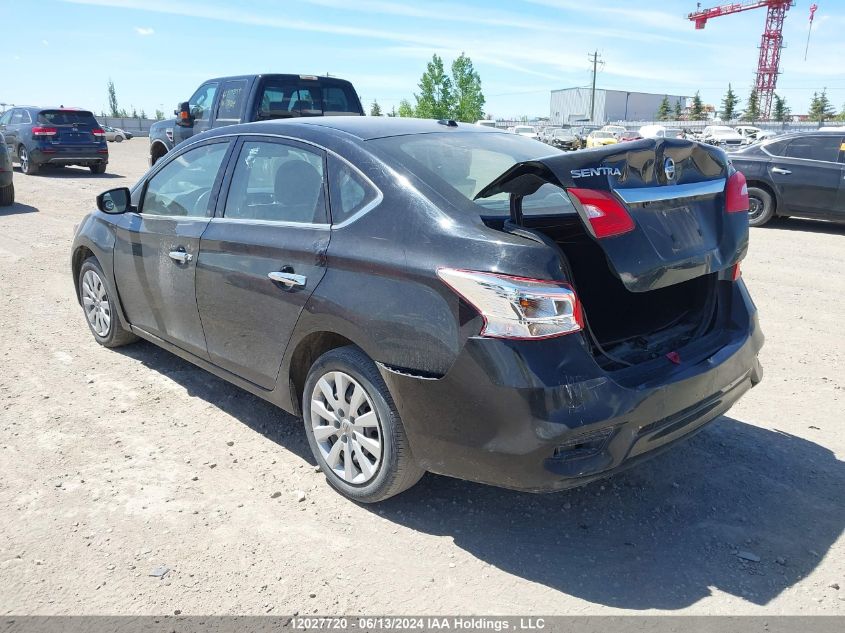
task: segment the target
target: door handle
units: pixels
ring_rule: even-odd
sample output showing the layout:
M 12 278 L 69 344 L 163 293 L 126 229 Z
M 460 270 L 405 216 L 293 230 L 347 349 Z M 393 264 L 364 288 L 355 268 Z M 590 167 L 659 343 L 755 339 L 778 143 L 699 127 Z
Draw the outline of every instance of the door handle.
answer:
M 306 285 L 307 278 L 305 276 L 286 272 L 275 271 L 268 273 L 268 277 L 273 281 L 281 283 L 289 288 L 302 287 Z
M 169 257 L 175 261 L 182 264 L 189 262 L 193 259 L 192 255 L 183 250 L 173 250 L 168 253 Z
M 772 169 L 772 173 L 783 175 L 790 175 L 792 172 L 789 170 L 777 167 L 773 167 Z

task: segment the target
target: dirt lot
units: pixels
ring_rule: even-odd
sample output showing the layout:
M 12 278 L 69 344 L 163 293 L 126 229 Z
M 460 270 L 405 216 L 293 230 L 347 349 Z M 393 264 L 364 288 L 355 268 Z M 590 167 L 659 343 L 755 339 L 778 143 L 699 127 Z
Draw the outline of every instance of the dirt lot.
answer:
M 146 139 L 111 145 L 110 173 L 99 177 L 76 167 L 29 177 L 16 173 L 18 205 L 0 211 L 0 481 L 0 614 L 382 613 L 582 614 L 636 612 L 763 614 L 845 614 L 845 432 L 845 227 L 795 220 L 752 231 L 752 247 L 742 272 L 758 305 L 767 341 L 763 354 L 765 380 L 725 416 L 683 446 L 621 476 L 574 491 L 546 496 L 530 496 L 430 475 L 408 493 L 376 507 L 360 507 L 333 493 L 315 470 L 298 420 L 145 342 L 110 352 L 94 343 L 74 296 L 69 267 L 71 234 L 101 189 L 134 183 L 145 169 Z M 161 566 L 170 570 L 161 579 L 150 574 Z

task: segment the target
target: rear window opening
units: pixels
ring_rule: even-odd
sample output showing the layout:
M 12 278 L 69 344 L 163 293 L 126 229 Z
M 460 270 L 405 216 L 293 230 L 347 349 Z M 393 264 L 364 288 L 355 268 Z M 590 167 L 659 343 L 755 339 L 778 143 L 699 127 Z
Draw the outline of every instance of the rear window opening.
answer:
M 81 110 L 45 110 L 38 113 L 38 122 L 43 124 L 56 125 L 83 125 L 94 128 L 99 126 L 92 112 Z
M 258 103 L 257 119 L 262 120 L 296 117 L 342 115 L 361 115 L 359 102 L 351 86 L 341 85 L 322 85 L 313 83 L 269 82 L 262 90 Z

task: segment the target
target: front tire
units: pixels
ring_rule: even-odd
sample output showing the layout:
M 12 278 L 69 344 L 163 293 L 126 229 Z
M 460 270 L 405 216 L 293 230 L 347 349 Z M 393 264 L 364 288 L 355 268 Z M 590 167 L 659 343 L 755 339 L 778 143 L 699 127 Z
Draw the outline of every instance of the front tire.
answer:
M 14 204 L 15 198 L 14 185 L 15 184 L 11 183 L 5 187 L 0 188 L 0 206 L 10 206 Z
M 756 187 L 748 187 L 749 205 L 749 226 L 756 227 L 762 226 L 771 220 L 774 214 L 774 200 L 771 194 L 764 189 Z
M 109 292 L 105 280 L 105 276 L 99 263 L 95 257 L 88 257 L 80 268 L 78 284 L 79 301 L 82 306 L 89 327 L 96 341 L 105 347 L 112 348 L 128 344 L 137 340 L 137 336 L 123 327 L 116 312 L 114 301 Z
M 306 435 L 313 454 L 331 486 L 351 500 L 366 503 L 382 501 L 413 486 L 425 472 L 413 459 L 403 424 L 385 383 L 372 360 L 357 347 L 349 346 L 329 351 L 317 359 L 308 374 L 303 393 L 303 415 Z
M 35 175 L 39 170 L 39 165 L 33 163 L 25 147 L 20 145 L 18 152 L 18 158 L 21 170 L 21 172 L 27 175 Z
M 120 135 L 118 135 L 114 137 L 114 142 L 119 143 L 123 141 L 124 140 L 122 136 Z

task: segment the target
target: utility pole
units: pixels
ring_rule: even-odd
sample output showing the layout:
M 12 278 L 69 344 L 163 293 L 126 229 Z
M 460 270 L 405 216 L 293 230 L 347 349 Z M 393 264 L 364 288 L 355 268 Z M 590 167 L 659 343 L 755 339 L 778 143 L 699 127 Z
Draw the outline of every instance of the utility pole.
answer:
M 597 50 L 592 54 L 588 55 L 588 59 L 593 63 L 592 78 L 591 103 L 590 110 L 590 123 L 594 122 L 595 97 L 596 89 L 597 66 L 600 61 L 600 56 Z

